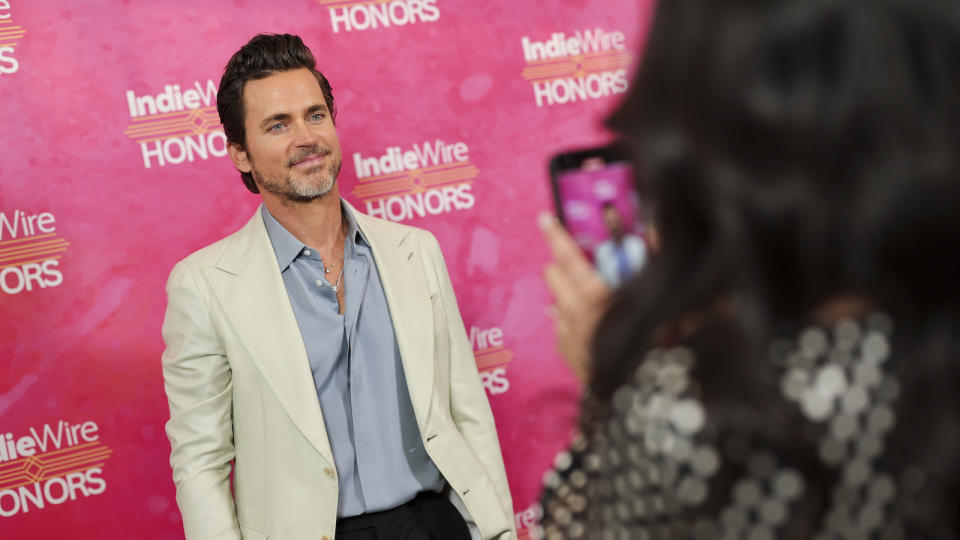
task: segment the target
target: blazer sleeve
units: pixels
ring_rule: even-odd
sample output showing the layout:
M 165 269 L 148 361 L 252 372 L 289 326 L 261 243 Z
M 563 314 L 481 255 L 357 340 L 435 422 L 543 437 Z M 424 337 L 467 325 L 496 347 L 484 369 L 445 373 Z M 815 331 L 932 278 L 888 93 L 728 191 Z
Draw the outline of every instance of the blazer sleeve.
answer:
M 493 415 L 476 366 L 476 361 L 459 310 L 454 292 L 439 244 L 432 234 L 425 231 L 426 241 L 436 273 L 444 310 L 447 316 L 450 345 L 450 407 L 454 422 L 487 471 L 500 499 L 507 521 L 512 524 L 514 519 L 513 505 Z M 512 530 L 497 538 L 504 540 L 517 538 L 516 532 Z
M 170 418 L 165 427 L 172 447 L 171 458 L 177 501 L 183 520 L 186 539 L 241 539 L 230 484 L 231 463 L 235 456 L 232 426 L 232 392 L 231 371 L 222 342 L 211 319 L 206 296 L 198 283 L 194 270 L 182 261 L 171 272 L 167 285 L 168 304 L 161 332 L 166 345 L 162 358 L 163 377 L 170 410 Z

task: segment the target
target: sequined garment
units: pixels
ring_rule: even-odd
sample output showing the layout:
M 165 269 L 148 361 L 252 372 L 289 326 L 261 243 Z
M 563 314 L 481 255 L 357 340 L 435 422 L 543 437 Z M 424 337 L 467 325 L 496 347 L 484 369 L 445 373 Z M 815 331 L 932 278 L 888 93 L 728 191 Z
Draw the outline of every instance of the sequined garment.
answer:
M 653 349 L 634 373 L 634 379 L 614 392 L 609 415 L 595 422 L 589 419 L 594 405 L 588 397 L 583 408 L 591 433 L 576 435 L 569 449 L 556 456 L 554 469 L 545 473 L 540 527 L 534 535 L 548 540 L 565 539 L 635 540 L 669 538 L 774 540 L 779 539 L 856 539 L 957 538 L 953 530 L 937 522 L 938 500 L 920 463 L 884 460 L 889 436 L 897 429 L 896 406 L 901 387 L 889 367 L 891 323 L 884 315 L 872 315 L 864 321 L 843 320 L 830 329 L 811 327 L 801 332 L 797 339 L 774 342 L 770 355 L 772 379 L 779 401 L 769 405 L 787 410 L 784 421 L 796 418 L 796 436 L 808 446 L 787 446 L 751 437 L 752 427 L 737 425 L 735 414 L 714 415 L 702 400 L 703 390 L 691 376 L 698 360 L 689 348 Z

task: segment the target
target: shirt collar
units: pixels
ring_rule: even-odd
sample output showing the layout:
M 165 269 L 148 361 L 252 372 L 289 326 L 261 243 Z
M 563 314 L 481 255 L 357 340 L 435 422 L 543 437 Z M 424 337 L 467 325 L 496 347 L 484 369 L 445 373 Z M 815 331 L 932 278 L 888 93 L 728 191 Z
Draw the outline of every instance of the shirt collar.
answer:
M 281 272 L 285 270 L 299 255 L 307 246 L 301 242 L 281 225 L 272 215 L 265 206 L 261 204 L 261 214 Z M 341 199 L 342 212 L 348 227 L 347 238 L 356 244 L 369 247 L 369 243 L 359 228 L 353 215 Z
M 341 205 L 342 211 L 348 226 L 347 238 L 351 240 L 356 244 L 369 247 L 369 243 L 357 224 L 354 216 L 341 198 Z

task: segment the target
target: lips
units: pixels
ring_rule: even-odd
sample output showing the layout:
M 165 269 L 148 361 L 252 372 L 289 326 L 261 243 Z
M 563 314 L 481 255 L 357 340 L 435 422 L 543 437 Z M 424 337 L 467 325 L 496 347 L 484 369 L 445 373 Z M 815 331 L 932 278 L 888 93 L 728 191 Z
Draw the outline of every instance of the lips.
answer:
M 317 164 L 321 162 L 330 152 L 321 152 L 319 153 L 314 153 L 306 156 L 295 158 L 291 163 L 292 166 L 309 166 Z
M 322 160 L 324 156 L 317 154 L 318 155 L 311 156 L 300 161 L 295 162 L 293 166 L 307 166 L 312 165 L 318 163 Z

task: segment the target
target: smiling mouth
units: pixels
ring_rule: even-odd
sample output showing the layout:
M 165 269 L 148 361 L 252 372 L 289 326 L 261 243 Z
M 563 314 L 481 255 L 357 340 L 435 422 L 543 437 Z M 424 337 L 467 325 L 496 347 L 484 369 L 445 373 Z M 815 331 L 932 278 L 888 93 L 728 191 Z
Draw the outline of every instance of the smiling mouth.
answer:
M 330 152 L 320 152 L 303 157 L 298 159 L 296 158 L 290 162 L 290 166 L 310 166 L 315 165 L 322 161 Z
M 318 154 L 299 161 L 294 163 L 294 166 L 309 166 L 314 165 L 320 162 L 325 156 Z

